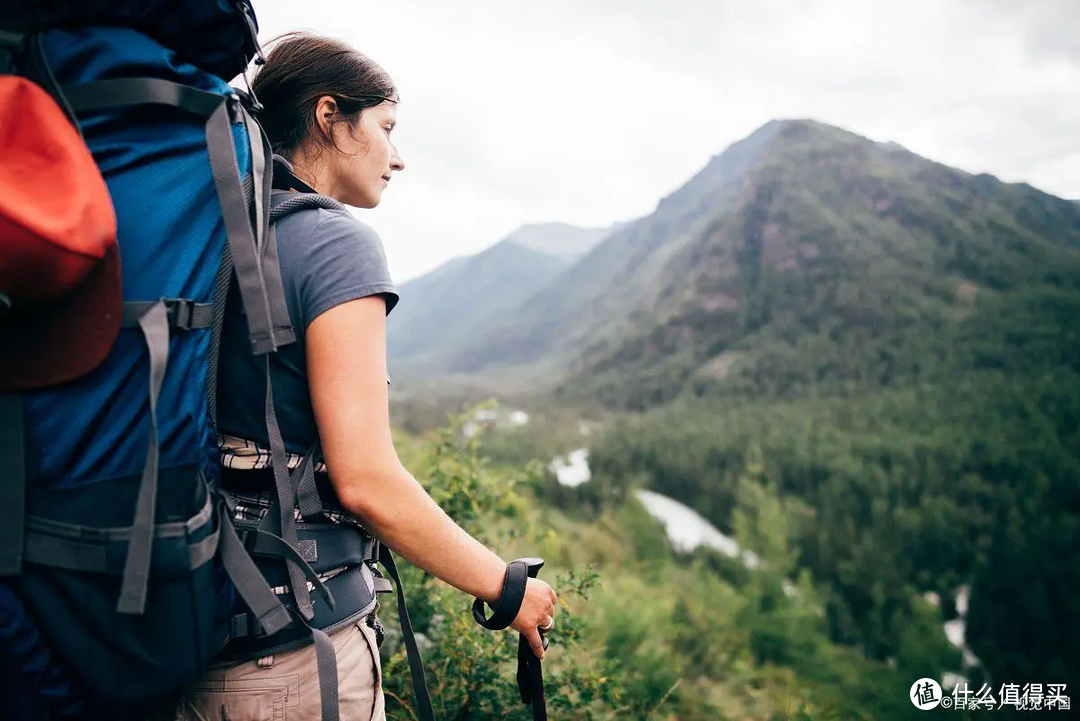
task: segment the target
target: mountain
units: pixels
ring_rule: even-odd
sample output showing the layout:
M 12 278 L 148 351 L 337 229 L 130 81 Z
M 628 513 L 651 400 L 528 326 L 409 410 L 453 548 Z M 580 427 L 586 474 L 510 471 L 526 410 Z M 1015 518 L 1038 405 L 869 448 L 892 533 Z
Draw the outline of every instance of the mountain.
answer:
M 1063 347 L 1046 340 L 1055 333 L 1076 335 L 1069 313 L 1080 312 L 1080 207 L 1023 184 L 1007 184 L 987 175 L 973 175 L 922 158 L 893 143 L 880 143 L 811 120 L 772 121 L 712 160 L 679 190 L 660 201 L 655 212 L 613 232 L 583 258 L 515 307 L 489 315 L 475 333 L 441 349 L 437 363 L 445 372 L 489 374 L 509 369 L 559 384 L 560 393 L 598 398 L 611 405 L 640 409 L 665 402 L 681 394 L 707 395 L 721 393 L 790 395 L 857 385 L 878 387 L 905 379 L 928 380 L 947 366 L 1015 363 L 997 352 L 1017 353 L 1017 335 L 1024 337 L 1028 355 L 1040 348 L 1050 355 L 1033 360 L 1039 364 L 1062 362 Z
M 626 314 L 626 308 L 637 304 L 636 292 L 650 284 L 651 277 L 663 270 L 664 258 L 676 247 L 687 240 L 709 216 L 719 212 L 734 199 L 740 178 L 781 125 L 774 121 L 713 160 L 678 191 L 660 201 L 655 212 L 645 218 L 619 226 L 578 263 L 540 291 L 521 307 L 509 308 L 491 318 L 475 337 L 443 350 L 440 361 L 443 370 L 466 373 L 487 370 L 490 366 L 526 364 L 579 345 L 602 333 L 606 322 Z
M 585 255 L 611 231 L 607 228 L 583 228 L 560 223 L 545 223 L 522 226 L 501 242 L 515 244 L 536 252 L 562 259 L 571 263 L 578 260 Z
M 492 314 L 523 302 L 592 248 L 607 233 L 604 229 L 580 228 L 560 223 L 525 225 L 493 246 L 473 256 L 454 258 L 428 274 L 403 284 L 399 290 L 401 300 L 388 320 L 388 355 L 392 365 L 398 368 L 423 367 L 431 356 L 469 336 Z

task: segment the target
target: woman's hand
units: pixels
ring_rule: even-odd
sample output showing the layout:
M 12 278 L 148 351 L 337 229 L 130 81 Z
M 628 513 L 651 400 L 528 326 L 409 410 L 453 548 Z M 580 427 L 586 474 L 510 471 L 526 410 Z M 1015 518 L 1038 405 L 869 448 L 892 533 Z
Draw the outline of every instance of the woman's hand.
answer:
M 557 595 L 547 582 L 534 578 L 528 578 L 524 597 L 518 613 L 511 626 L 526 638 L 534 654 L 542 660 L 545 654 L 539 628 L 543 627 L 545 632 L 550 631 L 554 625 L 555 607 L 558 601 Z

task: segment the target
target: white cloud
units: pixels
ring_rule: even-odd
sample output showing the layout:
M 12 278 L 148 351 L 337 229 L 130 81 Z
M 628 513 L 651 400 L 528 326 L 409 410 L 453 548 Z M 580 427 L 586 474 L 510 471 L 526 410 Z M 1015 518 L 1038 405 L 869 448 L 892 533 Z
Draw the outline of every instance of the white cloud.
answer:
M 408 166 L 393 182 L 380 207 L 361 215 L 382 234 L 393 273 L 400 283 L 453 257 L 479 251 L 525 223 L 556 220 L 595 227 L 643 215 L 724 148 L 774 117 L 810 117 L 880 140 L 895 140 L 913 151 L 972 172 L 989 172 L 1009 181 L 1025 181 L 1064 197 L 1080 197 L 1080 2 L 1065 0 L 1023 3 L 1000 0 L 920 0 L 862 3 L 841 0 L 550 0 L 546 2 L 398 0 L 390 2 L 256 0 L 264 40 L 287 30 L 310 29 L 345 39 L 383 65 L 395 79 L 403 97 L 395 138 Z

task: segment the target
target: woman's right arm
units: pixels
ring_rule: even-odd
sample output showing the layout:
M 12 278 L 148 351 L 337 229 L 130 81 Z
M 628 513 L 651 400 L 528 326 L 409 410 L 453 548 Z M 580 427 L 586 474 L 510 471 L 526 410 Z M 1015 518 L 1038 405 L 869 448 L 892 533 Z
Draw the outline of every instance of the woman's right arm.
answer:
M 453 521 L 402 465 L 392 442 L 386 376 L 386 304 L 380 296 L 369 296 L 338 305 L 315 318 L 307 327 L 305 340 L 310 391 L 323 451 L 333 485 L 342 505 L 360 518 L 381 541 L 415 565 L 468 594 L 493 604 L 500 597 L 507 564 Z M 529 579 L 524 602 L 512 626 L 527 637 L 537 656 L 544 656 L 537 628 L 553 617 L 557 595 L 546 582 Z

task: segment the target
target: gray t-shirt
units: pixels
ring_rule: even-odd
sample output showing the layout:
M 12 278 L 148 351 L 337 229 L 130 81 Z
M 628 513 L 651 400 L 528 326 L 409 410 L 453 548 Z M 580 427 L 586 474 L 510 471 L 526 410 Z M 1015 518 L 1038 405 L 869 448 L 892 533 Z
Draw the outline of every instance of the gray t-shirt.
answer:
M 307 209 L 285 217 L 276 226 L 278 252 L 287 307 L 298 342 L 281 348 L 270 357 L 275 410 L 288 453 L 305 454 L 318 437 L 308 386 L 305 347 L 306 327 L 323 312 L 348 301 L 379 294 L 386 300 L 388 314 L 399 300 L 388 269 L 382 242 L 375 231 L 346 211 Z M 265 359 L 251 354 L 246 321 L 235 277 L 226 307 L 222 336 L 218 384 L 218 432 L 252 441 L 267 449 L 269 445 L 265 419 Z

